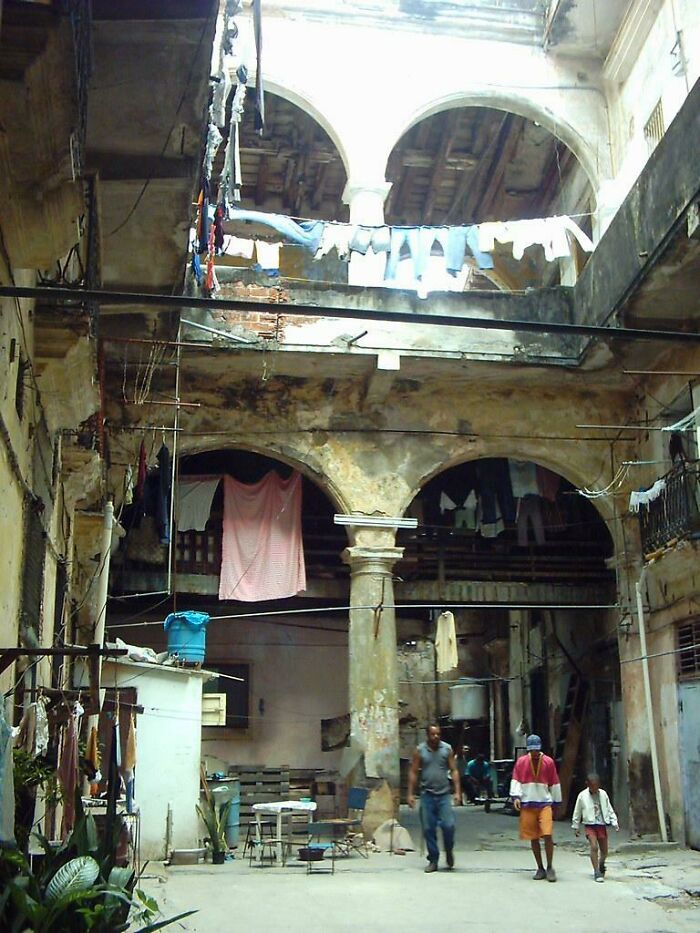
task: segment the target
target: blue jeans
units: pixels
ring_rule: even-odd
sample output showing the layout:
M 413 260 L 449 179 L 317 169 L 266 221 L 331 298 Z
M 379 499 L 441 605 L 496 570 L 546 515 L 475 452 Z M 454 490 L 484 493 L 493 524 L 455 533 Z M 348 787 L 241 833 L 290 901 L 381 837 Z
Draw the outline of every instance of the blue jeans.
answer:
M 455 821 L 450 792 L 437 795 L 423 791 L 420 798 L 421 816 L 422 825 L 427 847 L 429 861 L 437 865 L 439 858 L 439 851 L 437 839 L 437 828 L 441 825 L 443 835 L 445 851 L 449 852 L 453 849 L 455 833 Z
M 229 221 L 235 221 L 257 223 L 271 227 L 284 237 L 297 245 L 304 247 L 315 253 L 319 247 L 325 224 L 321 221 L 306 221 L 299 223 L 284 215 L 236 208 L 230 212 Z

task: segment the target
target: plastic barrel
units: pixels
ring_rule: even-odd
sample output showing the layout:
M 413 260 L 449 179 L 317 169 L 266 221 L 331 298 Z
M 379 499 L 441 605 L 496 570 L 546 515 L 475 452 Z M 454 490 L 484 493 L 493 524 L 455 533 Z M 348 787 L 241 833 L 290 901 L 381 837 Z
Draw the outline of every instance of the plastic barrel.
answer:
M 225 835 L 226 841 L 229 847 L 234 847 L 238 845 L 240 828 L 240 791 L 238 790 L 233 798 L 231 798 L 231 805 L 228 812 L 227 820 L 225 830 Z
M 191 611 L 184 611 L 168 615 L 164 623 L 164 627 L 167 633 L 169 654 L 176 655 L 183 661 L 200 663 L 205 659 L 206 637 L 206 627 L 209 621 L 209 614 Z

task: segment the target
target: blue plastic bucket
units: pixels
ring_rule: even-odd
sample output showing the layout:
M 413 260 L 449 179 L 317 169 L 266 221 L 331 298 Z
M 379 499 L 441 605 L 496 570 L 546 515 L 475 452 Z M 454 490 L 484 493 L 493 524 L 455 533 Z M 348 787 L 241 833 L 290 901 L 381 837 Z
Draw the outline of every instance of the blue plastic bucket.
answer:
M 211 617 L 206 613 L 191 611 L 184 611 L 169 614 L 165 620 L 164 627 L 167 633 L 168 641 L 167 645 L 169 654 L 178 656 L 181 660 L 189 662 L 202 662 L 205 657 L 206 635 L 206 627 Z

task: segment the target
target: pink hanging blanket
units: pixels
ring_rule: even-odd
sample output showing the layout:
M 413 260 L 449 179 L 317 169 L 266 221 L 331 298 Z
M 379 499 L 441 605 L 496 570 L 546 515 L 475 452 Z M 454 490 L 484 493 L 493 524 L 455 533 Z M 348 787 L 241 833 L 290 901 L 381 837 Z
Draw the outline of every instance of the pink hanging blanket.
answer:
M 257 483 L 245 484 L 224 475 L 224 507 L 222 557 L 219 592 L 219 599 L 232 599 L 251 602 L 291 597 L 306 589 L 306 581 L 301 522 L 302 479 L 300 474 L 295 472 L 285 481 L 274 470 Z

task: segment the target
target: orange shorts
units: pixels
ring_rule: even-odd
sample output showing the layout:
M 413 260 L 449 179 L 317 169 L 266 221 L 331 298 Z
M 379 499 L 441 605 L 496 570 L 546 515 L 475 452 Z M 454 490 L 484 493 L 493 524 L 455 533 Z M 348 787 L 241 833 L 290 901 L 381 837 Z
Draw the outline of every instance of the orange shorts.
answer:
M 547 836 L 551 836 L 553 832 L 553 814 L 551 805 L 542 807 L 522 807 L 520 811 L 520 820 L 519 824 L 520 832 L 520 838 L 526 840 L 536 840 Z

